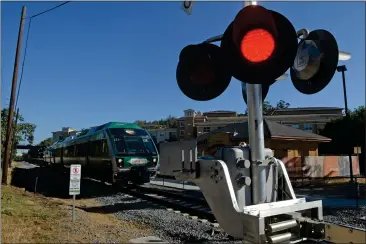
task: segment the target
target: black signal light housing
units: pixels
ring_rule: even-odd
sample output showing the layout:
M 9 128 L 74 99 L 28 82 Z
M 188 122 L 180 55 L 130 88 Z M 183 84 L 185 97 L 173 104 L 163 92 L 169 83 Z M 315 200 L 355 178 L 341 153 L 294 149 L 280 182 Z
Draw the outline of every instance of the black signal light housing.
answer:
M 251 5 L 242 9 L 235 18 L 233 22 L 229 25 L 224 34 L 221 43 L 221 47 L 225 53 L 233 77 L 243 82 L 253 84 L 270 84 L 287 71 L 293 63 L 296 55 L 298 42 L 296 32 L 290 21 L 282 15 L 274 11 L 268 10 L 260 6 Z M 244 55 L 246 51 L 249 55 Z
M 216 98 L 224 92 L 228 86 L 231 80 L 231 75 L 228 68 L 227 61 L 220 47 L 209 43 L 203 43 L 196 45 L 189 45 L 183 48 L 179 56 L 179 62 L 177 67 L 176 76 L 177 82 L 179 87 L 184 94 L 185 95 L 190 98 L 197 101 L 207 101 Z

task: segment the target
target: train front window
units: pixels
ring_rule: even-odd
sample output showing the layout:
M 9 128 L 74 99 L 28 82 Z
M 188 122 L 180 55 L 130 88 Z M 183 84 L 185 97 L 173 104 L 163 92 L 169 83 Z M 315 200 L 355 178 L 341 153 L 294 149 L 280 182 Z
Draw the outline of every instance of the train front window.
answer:
M 156 155 L 156 151 L 152 141 L 148 136 L 147 132 L 145 130 L 137 129 L 131 129 L 113 128 L 109 129 L 109 130 L 115 145 L 116 150 L 120 153 L 135 154 L 151 154 Z
M 141 137 L 128 136 L 124 136 L 125 145 L 126 145 L 128 152 L 139 153 L 145 153 L 146 151 L 144 144 Z
M 157 154 L 153 142 L 150 138 L 144 138 L 143 140 L 147 150 L 148 150 L 148 153 L 155 155 Z

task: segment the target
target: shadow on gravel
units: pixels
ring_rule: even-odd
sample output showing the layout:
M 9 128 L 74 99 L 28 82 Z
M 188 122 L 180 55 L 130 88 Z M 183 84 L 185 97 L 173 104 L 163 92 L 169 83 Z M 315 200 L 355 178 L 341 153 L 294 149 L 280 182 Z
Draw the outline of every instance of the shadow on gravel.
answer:
M 108 205 L 95 207 L 77 207 L 87 212 L 111 214 L 125 210 L 131 210 L 152 209 L 164 209 L 163 206 L 153 205 L 150 202 L 146 201 L 140 200 L 137 202 L 126 202 L 129 201 L 135 201 L 138 199 L 132 200 L 132 198 L 121 200 L 123 201 L 122 203 L 120 199 L 119 201 L 121 202 L 112 205 Z
M 25 188 L 26 191 L 38 193 L 43 195 L 47 197 L 64 198 L 70 198 L 69 192 L 69 174 L 60 170 L 56 170 L 49 167 L 34 167 L 32 168 L 13 168 L 12 173 L 11 185 L 22 188 Z M 112 187 L 99 182 L 86 179 L 82 179 L 81 184 L 81 194 L 76 196 L 77 199 L 81 199 L 92 198 L 111 195 L 117 193 L 116 189 Z

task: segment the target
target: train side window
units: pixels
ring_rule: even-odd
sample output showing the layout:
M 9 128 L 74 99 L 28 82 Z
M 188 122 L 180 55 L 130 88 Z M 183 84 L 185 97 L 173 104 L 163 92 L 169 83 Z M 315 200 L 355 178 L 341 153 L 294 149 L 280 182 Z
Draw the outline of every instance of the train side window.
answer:
M 92 141 L 91 146 L 91 154 L 96 157 L 100 157 L 102 155 L 101 152 L 102 149 L 101 144 L 101 140 L 96 140 L 98 141 Z
M 68 151 L 69 155 L 67 156 L 72 157 L 74 154 L 74 146 L 70 145 L 69 147 L 68 145 Z
M 102 139 L 102 150 L 103 156 L 108 156 L 109 154 L 108 146 L 107 142 L 108 141 L 104 139 L 103 141 Z
M 101 153 L 100 140 L 96 141 L 94 141 L 95 150 L 95 154 L 97 154 L 94 156 L 99 156 L 97 157 L 101 156 Z
M 87 143 L 84 143 L 80 144 L 80 155 L 81 157 L 85 157 L 86 155 L 86 153 Z
M 62 149 L 61 148 L 57 148 L 56 151 L 56 155 L 57 157 L 61 157 L 61 151 Z
M 85 149 L 86 145 L 85 143 L 81 143 L 76 145 L 77 146 L 76 151 L 77 149 L 77 156 L 80 157 L 85 157 Z

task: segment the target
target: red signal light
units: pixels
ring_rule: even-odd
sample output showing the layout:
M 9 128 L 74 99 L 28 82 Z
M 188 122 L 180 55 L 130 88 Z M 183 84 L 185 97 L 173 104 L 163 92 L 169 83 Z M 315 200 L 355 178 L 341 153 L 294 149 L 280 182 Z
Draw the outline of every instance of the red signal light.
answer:
M 262 29 L 255 29 L 246 33 L 243 38 L 240 45 L 241 52 L 244 57 L 249 61 L 255 63 L 263 62 L 270 58 L 274 51 L 275 47 L 275 41 L 271 33 L 266 30 Z
M 286 72 L 293 63 L 297 52 L 298 40 L 296 31 L 291 22 L 285 17 L 277 12 L 269 10 L 259 6 L 247 6 L 239 12 L 232 23 L 228 26 L 223 35 L 220 45 L 226 58 L 233 77 L 243 82 L 251 84 L 266 84 L 270 85 L 279 77 Z

